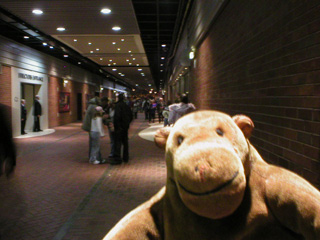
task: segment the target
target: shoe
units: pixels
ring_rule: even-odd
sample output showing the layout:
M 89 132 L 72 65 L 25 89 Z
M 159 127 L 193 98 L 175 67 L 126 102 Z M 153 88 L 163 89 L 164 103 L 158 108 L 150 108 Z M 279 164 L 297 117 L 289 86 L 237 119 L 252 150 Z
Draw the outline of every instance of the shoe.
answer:
M 100 161 L 96 160 L 92 161 L 90 161 L 90 163 L 95 165 L 100 164 Z
M 44 131 L 40 129 L 39 129 L 38 131 Z
M 108 158 L 106 162 L 107 163 L 111 164 L 112 165 L 117 165 L 122 164 L 122 160 L 119 158 Z
M 128 159 L 123 159 L 123 161 L 124 163 L 128 163 Z

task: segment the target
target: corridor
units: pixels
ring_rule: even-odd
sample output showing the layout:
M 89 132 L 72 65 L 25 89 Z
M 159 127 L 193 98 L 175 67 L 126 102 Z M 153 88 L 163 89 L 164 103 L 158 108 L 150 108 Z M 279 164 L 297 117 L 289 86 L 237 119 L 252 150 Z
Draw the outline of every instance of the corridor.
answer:
M 164 152 L 156 147 L 153 142 L 143 138 L 150 138 L 159 125 L 150 126 L 141 113 L 138 118 L 132 122 L 129 133 L 130 163 L 114 166 L 106 164 L 100 165 L 93 165 L 88 163 L 88 134 L 81 130 L 81 123 L 74 123 L 54 128 L 55 132 L 45 136 L 15 139 L 18 153 L 17 166 L 14 174 L 7 180 L 3 175 L 0 179 L 0 240 L 43 240 L 47 239 L 61 240 L 102 239 L 107 232 L 129 211 L 155 194 L 165 183 L 166 173 L 164 157 Z M 102 141 L 102 156 L 107 157 L 110 150 L 109 139 L 107 135 Z M 142 138 L 138 135 L 141 131 L 146 132 L 149 136 Z M 151 131 L 143 130 L 150 127 Z

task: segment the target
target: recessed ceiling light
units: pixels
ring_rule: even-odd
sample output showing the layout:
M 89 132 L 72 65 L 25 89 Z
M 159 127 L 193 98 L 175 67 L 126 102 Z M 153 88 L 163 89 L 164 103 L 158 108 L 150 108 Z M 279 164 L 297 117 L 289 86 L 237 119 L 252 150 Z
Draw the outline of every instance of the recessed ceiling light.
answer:
M 93 51 L 90 51 L 90 53 L 93 53 Z
M 142 69 L 138 69 L 138 71 L 142 71 Z
M 134 57 L 133 60 L 136 60 Z
M 78 62 L 78 64 L 81 64 L 81 62 Z
M 163 70 L 160 70 L 160 72 L 163 72 Z
M 161 57 L 162 60 L 166 59 L 164 58 L 166 57 Z
M 115 31 L 120 31 L 121 29 L 121 27 L 117 26 L 115 26 L 111 29 Z
M 139 86 L 137 83 L 136 86 Z
M 111 64 L 108 64 L 108 66 L 111 66 Z
M 166 44 L 163 44 L 160 46 L 165 47 L 166 47 Z
M 116 49 L 119 51 L 122 49 L 118 48 Z
M 113 63 L 113 65 L 116 65 L 116 63 Z
M 113 45 L 117 44 L 115 43 L 117 42 L 112 42 Z
M 113 70 L 112 68 L 112 71 L 116 71 L 118 70 L 114 68 Z
M 111 62 L 114 61 L 110 59 L 109 61 Z
M 49 45 L 45 42 L 44 41 L 43 46 L 46 46 Z
M 121 39 L 121 41 L 124 41 L 124 39 Z
M 72 40 L 75 42 L 77 42 L 77 39 Z
M 100 60 L 103 60 L 103 58 L 100 58 Z
M 92 43 L 90 42 L 88 42 L 88 45 L 92 45 Z
M 110 14 L 111 12 L 111 10 L 107 8 L 104 8 L 103 10 L 102 8 L 100 12 L 104 14 Z
M 37 15 L 39 15 L 43 14 L 43 11 L 39 9 L 35 9 L 31 12 Z
M 66 54 L 63 56 L 66 58 L 69 56 Z
M 130 53 L 131 53 L 131 50 L 127 51 Z
M 95 49 L 98 51 L 101 49 L 97 48 Z
M 55 47 L 51 46 L 50 45 L 50 49 L 53 49 Z
M 129 62 L 129 59 L 126 59 L 127 62 Z
M 29 39 L 29 36 L 24 36 L 24 39 Z
M 64 31 L 67 30 L 63 27 L 59 27 L 58 26 L 57 31 Z
M 132 63 L 129 63 L 129 65 L 132 65 Z

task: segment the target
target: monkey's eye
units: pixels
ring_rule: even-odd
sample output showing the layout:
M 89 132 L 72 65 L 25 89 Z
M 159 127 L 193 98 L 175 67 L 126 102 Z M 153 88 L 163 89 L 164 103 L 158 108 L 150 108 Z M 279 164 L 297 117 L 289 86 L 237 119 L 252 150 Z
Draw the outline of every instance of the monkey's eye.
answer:
M 180 136 L 177 138 L 178 144 L 180 146 L 184 139 L 182 136 Z
M 219 136 L 223 136 L 224 135 L 224 131 L 223 133 L 222 129 L 218 128 L 217 130 L 216 128 L 216 132 Z

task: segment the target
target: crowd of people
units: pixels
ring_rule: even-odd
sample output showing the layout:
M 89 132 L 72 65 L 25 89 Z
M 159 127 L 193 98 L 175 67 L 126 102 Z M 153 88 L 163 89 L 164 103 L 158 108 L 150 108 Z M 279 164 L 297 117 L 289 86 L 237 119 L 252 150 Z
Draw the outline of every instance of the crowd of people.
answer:
M 178 98 L 173 105 L 169 100 L 166 104 L 162 97 L 154 98 L 156 97 L 135 98 L 130 100 L 125 97 L 124 94 L 119 94 L 116 102 L 106 97 L 101 98 L 95 97 L 90 100 L 83 123 L 82 129 L 88 132 L 89 136 L 89 162 L 93 164 L 101 164 L 108 163 L 114 165 L 129 162 L 129 155 L 128 132 L 132 119 L 137 119 L 138 112 L 144 112 L 146 121 L 150 123 L 155 123 L 156 119 L 159 123 L 163 122 L 164 126 L 172 126 L 182 116 L 196 109 L 194 105 L 188 101 L 188 95 L 177 96 Z M 107 126 L 111 150 L 109 155 L 106 159 L 101 156 L 100 145 L 100 138 L 105 136 L 104 127 Z

